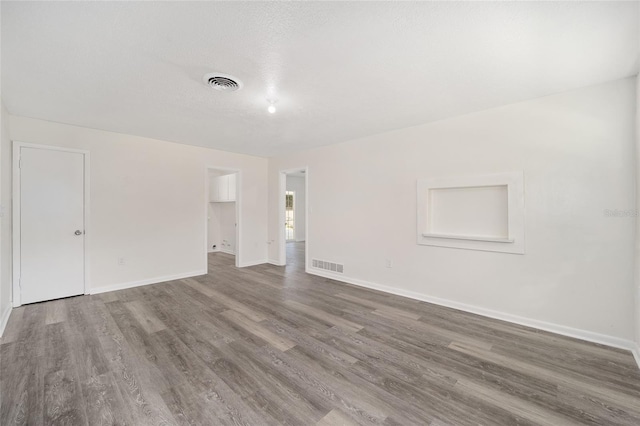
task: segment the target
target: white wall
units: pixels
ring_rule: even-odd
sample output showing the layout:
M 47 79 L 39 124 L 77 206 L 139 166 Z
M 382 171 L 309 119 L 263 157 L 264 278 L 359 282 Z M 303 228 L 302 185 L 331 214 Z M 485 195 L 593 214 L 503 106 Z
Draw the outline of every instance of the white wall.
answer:
M 208 248 L 207 246 L 209 252 L 216 251 L 220 251 L 220 244 L 221 240 L 220 233 L 220 203 L 212 203 L 210 202 L 208 206 Z M 213 249 L 213 245 L 217 246 Z
M 635 279 L 636 293 L 635 298 L 636 304 L 635 311 L 636 351 L 637 361 L 640 366 L 640 216 L 637 215 L 640 213 L 640 73 L 636 77 L 636 142 L 635 146 L 636 152 L 636 228 L 635 233 L 636 243 L 635 260 L 636 272 Z
M 634 219 L 630 217 L 605 217 L 604 209 L 635 209 L 634 168 L 635 79 L 631 78 L 400 130 L 269 160 L 269 222 L 270 258 L 279 259 L 278 170 L 308 164 L 309 220 L 307 240 L 311 257 L 344 264 L 344 279 L 504 318 L 612 344 L 629 346 L 634 337 Z M 526 255 L 517 255 L 416 245 L 416 180 L 422 178 L 481 174 L 524 170 L 526 210 Z M 393 268 L 385 268 L 385 259 L 393 261 Z
M 11 219 L 11 161 L 12 156 L 11 145 L 9 134 L 9 116 L 2 101 L 0 99 L 0 210 L 0 334 L 1 336 L 11 305 L 12 296 L 11 291 L 11 242 L 12 238 Z
M 220 236 L 220 243 L 219 247 L 221 251 L 231 254 L 236 254 L 236 232 L 235 228 L 236 220 L 236 202 L 226 202 L 224 203 L 220 203 L 219 210 Z
M 83 149 L 91 151 L 91 220 L 88 232 L 90 252 L 90 287 L 93 291 L 135 283 L 162 280 L 166 278 L 206 272 L 206 206 L 209 197 L 205 192 L 206 166 L 236 168 L 242 170 L 241 183 L 242 200 L 240 212 L 242 223 L 241 265 L 264 262 L 266 258 L 267 159 L 213 150 L 139 137 L 77 127 L 21 117 L 10 116 L 10 134 L 13 140 Z M 125 257 L 125 265 L 117 265 L 118 257 Z
M 286 190 L 291 191 L 295 191 L 294 206 L 294 226 L 295 240 L 298 242 L 305 241 L 306 237 L 306 215 L 305 206 L 306 202 L 305 185 L 305 177 L 293 176 L 286 175 Z

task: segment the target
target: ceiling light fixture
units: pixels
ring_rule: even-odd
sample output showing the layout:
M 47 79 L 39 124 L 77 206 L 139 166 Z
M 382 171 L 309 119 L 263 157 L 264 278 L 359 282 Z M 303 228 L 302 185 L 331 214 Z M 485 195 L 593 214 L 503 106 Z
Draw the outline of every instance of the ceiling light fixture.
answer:
M 267 109 L 268 112 L 272 114 L 273 114 L 277 111 L 276 110 L 275 104 L 277 101 L 271 99 L 267 99 L 269 105 Z

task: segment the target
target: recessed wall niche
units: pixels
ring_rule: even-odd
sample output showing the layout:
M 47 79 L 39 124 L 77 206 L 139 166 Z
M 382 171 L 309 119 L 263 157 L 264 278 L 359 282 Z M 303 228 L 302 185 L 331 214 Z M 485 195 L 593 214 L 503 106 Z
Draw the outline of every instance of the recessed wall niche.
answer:
M 417 180 L 417 243 L 423 245 L 520 254 L 524 254 L 524 203 L 523 174 L 518 172 L 459 177 L 442 177 Z

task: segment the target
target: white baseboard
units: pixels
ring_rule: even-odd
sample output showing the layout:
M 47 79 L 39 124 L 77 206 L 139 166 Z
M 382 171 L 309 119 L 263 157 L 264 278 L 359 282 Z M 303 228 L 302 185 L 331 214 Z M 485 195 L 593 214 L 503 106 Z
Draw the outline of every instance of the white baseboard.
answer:
M 636 345 L 635 349 L 631 349 L 631 351 L 638 366 L 640 369 L 640 344 Z
M 223 253 L 229 254 L 231 255 L 235 255 L 235 252 L 228 250 L 220 248 L 222 249 L 218 250 Z
M 640 353 L 637 346 L 633 341 L 580 329 L 570 327 L 538 320 L 505 313 L 432 296 L 353 278 L 339 274 L 329 272 L 315 268 L 309 266 L 307 273 L 371 289 L 443 306 L 517 324 L 587 341 L 622 349 L 631 350 L 640 368 Z
M 123 283 L 108 285 L 89 289 L 89 294 L 96 294 L 125 289 L 141 286 L 182 279 L 207 274 L 206 269 L 173 275 L 157 277 L 148 279 Z
M 266 262 L 268 263 L 275 266 L 285 266 L 285 264 L 278 261 L 276 260 L 270 259 Z
M 251 261 L 247 262 L 243 262 L 243 263 L 238 266 L 240 267 L 246 267 L 258 265 L 267 263 L 267 261 L 263 259 L 264 260 Z
M 3 334 L 9 319 L 12 309 L 12 305 L 13 304 L 9 303 L 6 308 L 4 312 L 2 312 L 2 316 L 0 318 L 0 336 L 1 338 Z

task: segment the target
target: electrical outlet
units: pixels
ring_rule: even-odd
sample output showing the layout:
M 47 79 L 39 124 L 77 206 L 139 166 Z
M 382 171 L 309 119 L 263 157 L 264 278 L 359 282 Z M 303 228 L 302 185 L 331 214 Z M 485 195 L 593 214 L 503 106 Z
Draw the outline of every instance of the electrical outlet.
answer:
M 118 265 L 125 265 L 126 261 L 125 263 L 125 259 L 124 257 L 120 257 L 117 259 Z
M 393 263 L 392 260 L 388 259 L 386 259 L 385 264 L 385 265 L 387 268 L 391 268 L 393 267 Z

